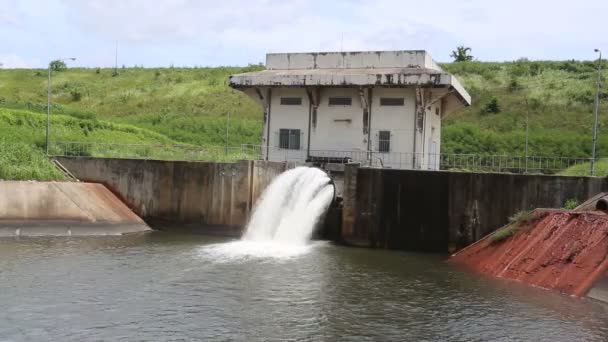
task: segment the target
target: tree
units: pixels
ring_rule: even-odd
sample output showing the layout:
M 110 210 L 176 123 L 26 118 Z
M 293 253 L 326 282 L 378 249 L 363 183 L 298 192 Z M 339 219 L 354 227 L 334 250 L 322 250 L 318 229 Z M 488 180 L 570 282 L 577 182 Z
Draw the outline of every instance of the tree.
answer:
M 50 67 L 52 71 L 63 71 L 67 69 L 67 67 L 64 61 L 60 60 L 54 60 L 50 62 Z
M 470 47 L 460 46 L 459 46 L 451 53 L 450 57 L 454 58 L 455 63 L 456 62 L 462 62 L 469 61 L 473 60 L 473 56 L 469 54 L 472 50 Z

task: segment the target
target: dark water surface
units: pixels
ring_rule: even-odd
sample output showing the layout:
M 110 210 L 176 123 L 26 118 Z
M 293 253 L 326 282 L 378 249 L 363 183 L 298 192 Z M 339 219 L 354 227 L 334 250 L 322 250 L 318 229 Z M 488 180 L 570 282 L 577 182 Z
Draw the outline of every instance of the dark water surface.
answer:
M 568 297 L 514 283 L 490 279 L 469 273 L 447 264 L 438 256 L 339 247 L 318 242 L 306 253 L 290 258 L 251 258 L 224 256 L 212 246 L 225 240 L 202 236 L 154 233 L 140 236 L 77 239 L 73 238 L 0 240 L 0 341 L 266 341 L 274 340 L 355 341 L 608 341 L 608 308 L 602 304 Z

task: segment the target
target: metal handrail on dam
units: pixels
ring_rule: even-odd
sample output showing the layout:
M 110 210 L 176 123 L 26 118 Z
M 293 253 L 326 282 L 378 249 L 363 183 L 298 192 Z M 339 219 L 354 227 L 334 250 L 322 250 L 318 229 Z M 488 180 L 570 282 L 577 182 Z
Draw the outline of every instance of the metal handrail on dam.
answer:
M 502 173 L 533 174 L 558 174 L 568 169 L 568 175 L 586 176 L 590 174 L 589 164 L 592 158 L 547 156 L 525 156 L 496 154 L 410 153 L 355 150 L 323 150 L 287 149 L 257 145 L 221 146 L 170 145 L 162 144 L 125 144 L 86 142 L 70 142 L 60 141 L 51 143 L 49 155 L 54 156 L 76 156 L 137 159 L 200 161 L 222 161 L 227 162 L 241 160 L 262 160 L 266 158 L 266 152 L 274 161 L 336 163 L 345 163 L 356 162 L 364 166 L 396 169 L 443 170 Z M 608 176 L 608 158 L 596 158 L 595 176 Z

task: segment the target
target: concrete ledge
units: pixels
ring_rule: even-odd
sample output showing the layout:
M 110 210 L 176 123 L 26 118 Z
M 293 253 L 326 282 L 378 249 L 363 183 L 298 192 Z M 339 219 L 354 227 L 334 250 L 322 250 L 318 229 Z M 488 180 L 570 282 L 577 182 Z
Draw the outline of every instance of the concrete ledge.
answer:
M 137 233 L 148 232 L 152 230 L 144 223 L 102 223 L 104 222 L 95 223 L 68 221 L 40 221 L 18 222 L 4 222 L 0 221 L 0 238 L 5 237 L 13 237 L 26 236 L 30 237 L 57 236 L 105 236 L 110 235 L 114 236 Z
M 608 274 L 603 274 L 596 282 L 589 292 L 588 291 L 587 297 L 603 302 L 608 303 Z
M 103 185 L 91 183 L 59 182 L 24 182 L 6 181 L 0 183 L 0 237 L 31 236 L 81 236 L 120 235 L 132 233 L 150 231 L 146 223 L 134 213 L 119 199 Z

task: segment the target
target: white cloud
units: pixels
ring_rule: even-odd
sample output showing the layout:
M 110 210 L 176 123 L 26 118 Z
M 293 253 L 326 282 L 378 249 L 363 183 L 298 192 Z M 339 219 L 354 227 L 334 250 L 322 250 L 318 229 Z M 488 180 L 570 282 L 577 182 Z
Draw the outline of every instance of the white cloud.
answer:
M 36 64 L 29 61 L 21 57 L 14 54 L 1 55 L 0 53 L 0 63 L 2 68 L 7 68 L 5 69 L 14 68 L 31 68 L 35 66 Z
M 73 11 L 72 20 L 91 32 L 114 39 L 145 43 L 162 42 L 176 42 L 204 37 L 211 39 L 216 35 L 234 28 L 247 28 L 251 30 L 263 30 L 289 24 L 296 13 L 307 6 L 305 0 L 284 1 L 280 0 L 264 0 L 253 3 L 235 0 L 211 1 L 181 0 L 164 0 L 151 2 L 147 0 L 63 0 Z
M 507 2 L 480 0 L 438 0 L 428 2 L 408 0 L 172 0 L 50 0 L 43 2 L 32 0 L 0 0 L 0 24 L 18 23 L 18 26 L 0 25 L 0 36 L 8 53 L 46 60 L 56 55 L 75 54 L 84 65 L 112 64 L 115 40 L 119 43 L 120 60 L 128 64 L 167 65 L 176 62 L 180 65 L 196 65 L 242 64 L 263 60 L 265 52 L 339 50 L 427 49 L 437 60 L 446 61 L 452 49 L 460 43 L 473 47 L 473 55 L 482 60 L 508 60 L 525 56 L 531 58 L 592 58 L 593 47 L 608 49 L 608 30 L 604 25 L 603 15 L 608 11 L 608 0 L 580 0 L 575 4 L 565 0 L 514 0 Z M 33 52 L 31 46 L 45 46 Z
M 18 5 L 16 0 L 0 0 L 0 24 L 5 25 L 17 25 L 19 21 L 19 17 L 17 9 L 17 5 Z

